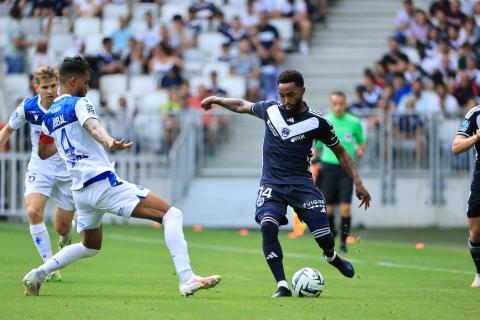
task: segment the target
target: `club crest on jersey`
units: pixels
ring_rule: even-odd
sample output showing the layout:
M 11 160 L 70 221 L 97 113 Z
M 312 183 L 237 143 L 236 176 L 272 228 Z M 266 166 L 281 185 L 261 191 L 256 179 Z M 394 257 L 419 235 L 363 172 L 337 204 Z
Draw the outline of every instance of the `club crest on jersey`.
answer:
M 283 127 L 281 133 L 282 137 L 287 138 L 290 133 L 290 129 L 286 127 Z
M 256 203 L 257 207 L 261 207 L 264 203 L 265 201 L 264 197 L 258 197 Z
M 93 106 L 94 105 L 88 104 L 87 103 L 86 108 L 88 113 L 91 114 L 95 115 L 95 110 Z
M 36 113 L 34 116 L 35 121 L 39 120 L 38 119 L 38 115 Z
M 468 127 L 470 123 L 470 121 L 466 119 L 464 119 L 460 128 L 460 131 L 464 131 L 463 132 L 467 131 Z

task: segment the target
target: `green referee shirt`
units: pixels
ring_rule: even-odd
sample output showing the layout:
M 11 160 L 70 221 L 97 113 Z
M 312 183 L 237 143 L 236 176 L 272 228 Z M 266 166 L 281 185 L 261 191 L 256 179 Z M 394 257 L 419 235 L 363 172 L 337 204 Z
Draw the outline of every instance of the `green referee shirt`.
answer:
M 340 118 L 338 118 L 331 112 L 326 114 L 326 118 L 331 122 L 340 142 L 355 161 L 355 149 L 356 145 L 360 145 L 366 142 L 366 138 L 364 137 L 360 119 L 353 115 L 346 113 Z M 339 165 L 339 162 L 332 150 L 329 148 L 323 148 L 323 151 L 320 160 L 326 163 Z M 315 147 L 322 148 L 323 144 L 318 140 Z

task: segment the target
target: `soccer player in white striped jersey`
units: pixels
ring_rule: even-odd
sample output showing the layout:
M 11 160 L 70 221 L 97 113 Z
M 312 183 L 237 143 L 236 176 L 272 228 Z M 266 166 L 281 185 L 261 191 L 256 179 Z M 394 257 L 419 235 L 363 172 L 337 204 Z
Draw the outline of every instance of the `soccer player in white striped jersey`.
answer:
M 42 128 L 41 128 L 43 117 L 57 96 L 58 82 L 58 72 L 52 67 L 41 67 L 34 73 L 34 88 L 38 95 L 24 100 L 12 114 L 7 125 L 0 132 L 0 146 L 4 145 L 14 132 L 28 122 L 30 126 L 30 132 L 32 147 L 31 158 L 28 165 L 25 180 L 25 190 L 24 194 L 31 235 L 35 246 L 41 258 L 45 261 L 52 257 L 52 249 L 48 232 L 44 220 L 44 209 L 49 198 L 53 199 L 57 207 L 54 222 L 55 230 L 60 234 L 59 248 L 71 243 L 72 220 L 74 213 L 74 205 L 70 189 L 71 181 L 65 163 L 57 153 L 47 160 L 40 159 L 38 155 L 38 143 Z M 47 280 L 60 281 L 62 277 L 58 271 L 48 275 Z
M 207 289 L 216 285 L 222 279 L 218 275 L 203 277 L 195 275 L 190 265 L 188 250 L 183 231 L 183 212 L 172 206 L 148 189 L 130 183 L 117 176 L 105 150 L 118 151 L 131 147 L 132 143 L 126 143 L 123 139 L 119 141 L 114 140 L 100 123 L 93 105 L 85 96 L 89 88 L 90 70 L 88 63 L 80 56 L 65 58 L 60 68 L 60 95 L 44 117 L 43 131 L 54 138 L 55 144 L 40 144 L 39 154 L 43 159 L 49 156 L 57 150 L 67 165 L 72 181 L 72 191 L 77 210 L 77 229 L 81 237 L 81 242 L 64 248 L 42 265 L 30 271 L 22 281 L 26 289 L 27 295 L 38 295 L 40 286 L 46 275 L 80 259 L 94 256 L 99 252 L 102 242 L 102 218 L 104 213 L 109 212 L 128 218 L 133 217 L 155 221 L 163 224 L 165 240 L 180 280 L 179 289 L 181 295 L 188 296 L 201 289 Z

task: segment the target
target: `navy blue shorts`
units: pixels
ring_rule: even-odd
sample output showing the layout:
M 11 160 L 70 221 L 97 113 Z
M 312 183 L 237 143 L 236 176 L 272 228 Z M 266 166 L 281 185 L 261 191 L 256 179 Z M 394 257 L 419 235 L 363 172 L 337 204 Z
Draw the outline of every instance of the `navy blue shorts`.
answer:
M 473 174 L 473 178 L 471 184 L 470 191 L 470 195 L 468 201 L 467 217 L 472 218 L 480 217 L 480 172 L 474 172 Z
M 287 205 L 291 206 L 295 211 L 301 221 L 307 222 L 314 219 L 322 225 L 328 225 L 328 218 L 326 209 L 324 195 L 314 186 L 313 181 L 308 184 L 294 185 L 264 184 L 260 186 L 256 203 L 256 210 L 255 219 L 259 224 L 263 217 L 267 215 L 274 216 L 281 226 L 288 223 L 287 215 Z

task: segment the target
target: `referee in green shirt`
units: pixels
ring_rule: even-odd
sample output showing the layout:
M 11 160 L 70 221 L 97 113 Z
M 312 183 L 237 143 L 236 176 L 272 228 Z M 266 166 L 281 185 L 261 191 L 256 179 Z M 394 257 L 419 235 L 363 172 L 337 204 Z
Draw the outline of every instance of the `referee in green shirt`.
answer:
M 315 151 L 315 155 L 319 154 L 318 150 L 323 149 L 320 158 L 320 170 L 316 182 L 317 187 L 321 190 L 325 197 L 330 226 L 333 234 L 336 235 L 336 229 L 334 225 L 334 215 L 335 207 L 338 203 L 341 213 L 341 243 L 340 250 L 347 253 L 346 239 L 350 233 L 351 219 L 351 206 L 353 187 L 353 182 L 349 175 L 342 169 L 334 153 L 328 148 L 324 148 L 321 142 L 317 140 Z M 363 134 L 361 123 L 359 118 L 351 114 L 347 113 L 347 102 L 345 94 L 339 91 L 331 93 L 330 102 L 332 111 L 325 116 L 332 124 L 338 138 L 347 151 L 354 160 L 363 156 L 366 148 L 366 140 Z M 318 159 L 318 156 L 313 159 Z

